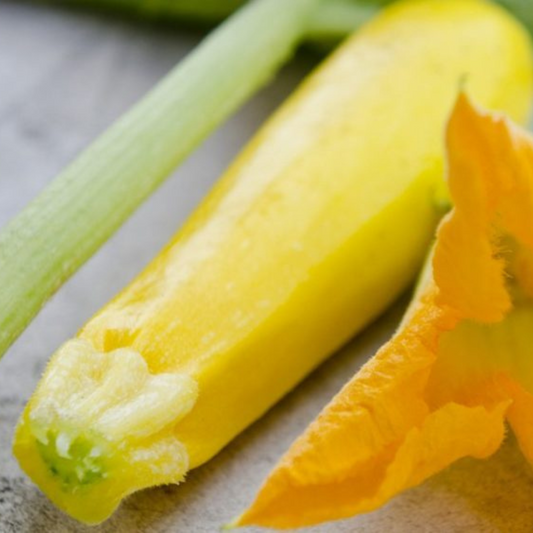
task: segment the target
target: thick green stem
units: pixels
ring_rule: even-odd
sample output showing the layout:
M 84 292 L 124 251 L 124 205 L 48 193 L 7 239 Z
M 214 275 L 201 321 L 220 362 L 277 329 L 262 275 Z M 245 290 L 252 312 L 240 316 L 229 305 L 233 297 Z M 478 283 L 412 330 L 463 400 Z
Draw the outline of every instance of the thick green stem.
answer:
M 105 9 L 112 9 L 131 14 L 138 17 L 169 21 L 188 22 L 203 24 L 216 24 L 228 16 L 241 5 L 245 4 L 247 0 L 56 0 L 65 5 L 74 6 L 90 6 Z M 394 2 L 396 0 L 327 0 L 322 6 L 310 26 L 310 30 L 306 38 L 309 42 L 323 46 L 329 46 L 336 43 L 350 33 L 361 18 L 365 16 L 365 10 L 374 10 L 378 7 Z M 493 0 L 505 7 L 518 18 L 533 34 L 533 0 Z
M 190 22 L 205 25 L 217 24 L 245 4 L 248 0 L 55 0 L 55 2 L 65 6 L 74 7 L 89 7 L 107 10 L 114 10 L 121 13 L 130 14 L 139 18 L 145 18 L 153 20 L 167 20 L 183 22 Z
M 533 4 L 532 0 L 498 0 L 496 1 L 505 7 L 519 19 L 528 29 L 533 34 Z
M 248 0 L 55 0 L 62 5 L 72 7 L 92 8 L 109 11 L 138 18 L 169 23 L 191 24 L 203 26 L 213 26 L 226 18 L 242 5 L 246 4 Z M 328 0 L 322 3 L 310 20 L 306 34 L 304 38 L 307 43 L 317 46 L 321 49 L 329 49 L 337 44 L 350 33 L 375 14 L 382 0 Z M 285 14 L 281 11 L 276 19 Z
M 0 355 L 4 353 L 57 288 L 85 262 L 113 233 L 143 201 L 210 132 L 272 76 L 279 66 L 286 61 L 300 40 L 320 0 L 257 0 L 237 13 L 212 34 L 143 99 L 106 132 L 46 188 L 44 192 L 6 226 L 0 235 Z

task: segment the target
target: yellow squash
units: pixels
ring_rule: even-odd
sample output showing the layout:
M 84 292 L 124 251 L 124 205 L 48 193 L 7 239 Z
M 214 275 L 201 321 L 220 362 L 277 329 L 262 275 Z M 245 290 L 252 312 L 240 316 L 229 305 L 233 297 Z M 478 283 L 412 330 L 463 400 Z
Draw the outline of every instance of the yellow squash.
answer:
M 208 460 L 344 342 L 374 318 L 409 284 L 419 267 L 441 212 L 444 125 L 460 85 L 465 87 L 482 105 L 507 111 L 519 122 L 526 118 L 531 92 L 532 64 L 528 39 L 520 26 L 496 6 L 477 0 L 403 1 L 383 13 L 337 51 L 299 89 L 254 138 L 180 232 L 144 272 L 56 353 L 21 419 L 13 447 L 22 467 L 62 510 L 89 524 L 108 518 L 124 496 L 144 487 L 181 481 L 188 470 Z

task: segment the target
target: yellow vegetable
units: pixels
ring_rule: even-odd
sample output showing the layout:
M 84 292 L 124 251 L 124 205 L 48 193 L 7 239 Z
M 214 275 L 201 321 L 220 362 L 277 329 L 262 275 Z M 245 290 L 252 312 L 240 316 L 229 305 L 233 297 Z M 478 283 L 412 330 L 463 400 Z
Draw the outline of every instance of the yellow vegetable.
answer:
M 22 417 L 13 447 L 22 467 L 62 510 L 89 524 L 106 519 L 126 495 L 144 487 L 181 481 L 188 470 L 208 460 L 344 342 L 381 312 L 410 283 L 422 260 L 440 214 L 437 198 L 442 187 L 444 124 L 461 82 L 486 106 L 505 110 L 518 120 L 526 118 L 531 91 L 531 59 L 528 39 L 519 25 L 498 8 L 478 0 L 404 1 L 381 15 L 336 52 L 300 88 L 255 137 L 180 232 L 144 272 L 56 353 Z
M 400 491 L 413 486 L 462 457 L 486 458 L 497 450 L 505 436 L 505 421 L 509 422 L 527 459 L 533 463 L 533 228 L 533 139 L 500 117 L 480 112 L 463 95 L 458 101 L 450 123 L 448 136 L 450 189 L 455 208 L 439 229 L 435 252 L 419 291 L 397 335 L 350 381 L 291 448 L 267 480 L 250 509 L 238 521 L 238 525 L 260 525 L 280 528 L 299 527 L 375 509 Z

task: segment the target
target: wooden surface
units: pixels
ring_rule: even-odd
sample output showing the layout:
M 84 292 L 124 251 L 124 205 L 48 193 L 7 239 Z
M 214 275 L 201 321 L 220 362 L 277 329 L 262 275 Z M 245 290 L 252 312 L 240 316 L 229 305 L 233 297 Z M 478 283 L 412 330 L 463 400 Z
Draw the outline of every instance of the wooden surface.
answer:
M 26 204 L 73 156 L 148 89 L 198 41 L 198 35 L 48 7 L 27 5 L 21 1 L 0 1 L 0 226 Z M 101 251 L 56 296 L 0 363 L 0 533 L 92 531 L 61 515 L 20 472 L 9 451 L 14 425 L 51 352 L 138 272 L 172 234 L 261 121 L 274 108 L 312 66 L 313 58 L 301 57 L 214 136 L 180 169 Z M 400 302 L 392 311 L 322 367 L 260 421 L 229 445 L 217 458 L 190 474 L 185 485 L 146 491 L 130 498 L 107 524 L 91 530 L 101 533 L 171 532 L 190 533 L 215 532 L 244 508 L 272 464 L 341 386 L 392 332 L 400 317 L 404 302 Z M 353 532 L 432 532 L 492 532 L 533 532 L 533 476 L 512 439 L 508 439 L 501 451 L 489 461 L 463 460 L 418 488 L 408 491 L 377 512 L 308 530 L 322 533 Z

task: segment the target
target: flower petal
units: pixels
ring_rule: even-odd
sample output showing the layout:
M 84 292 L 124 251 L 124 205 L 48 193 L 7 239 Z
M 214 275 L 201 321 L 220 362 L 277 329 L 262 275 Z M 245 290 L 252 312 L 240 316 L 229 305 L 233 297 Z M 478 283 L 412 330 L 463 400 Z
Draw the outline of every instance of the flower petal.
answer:
M 501 116 L 485 113 L 474 107 L 465 95 L 460 95 L 448 126 L 449 182 L 454 208 L 439 229 L 433 257 L 421 289 L 396 335 L 343 389 L 295 443 L 268 478 L 251 507 L 239 518 L 237 525 L 255 524 L 280 528 L 296 527 L 345 517 L 377 508 L 400 491 L 415 485 L 463 456 L 487 457 L 497 449 L 504 438 L 505 418 L 509 420 L 528 459 L 533 462 L 533 301 L 533 167 L 533 141 Z
M 238 525 L 252 524 L 280 528 L 297 527 L 350 516 L 377 508 L 397 493 L 416 484 L 462 456 L 487 457 L 499 447 L 504 435 L 504 413 L 509 402 L 503 401 L 487 408 L 480 406 L 471 407 L 450 403 L 432 412 L 424 398 L 424 392 L 435 358 L 437 330 L 432 321 L 439 318 L 432 313 L 433 303 L 427 302 L 414 315 L 409 325 L 381 350 L 333 400 L 321 415 L 295 443 L 265 483 L 253 505 L 239 519 Z

